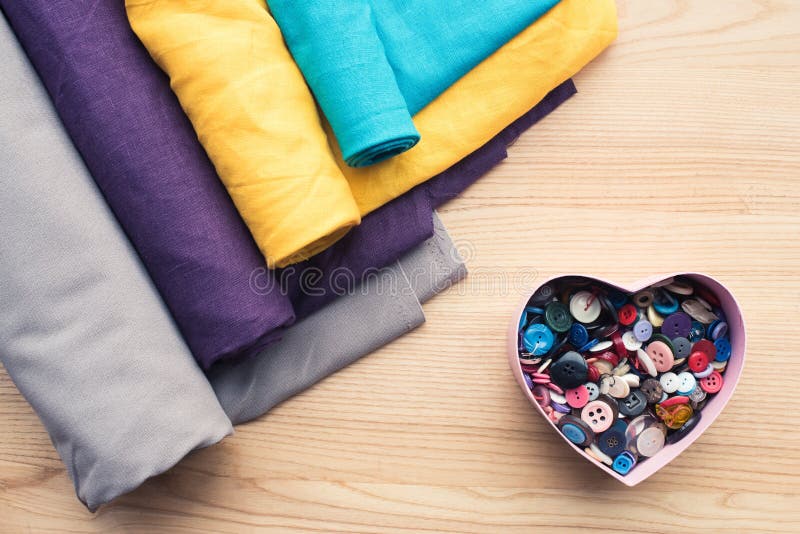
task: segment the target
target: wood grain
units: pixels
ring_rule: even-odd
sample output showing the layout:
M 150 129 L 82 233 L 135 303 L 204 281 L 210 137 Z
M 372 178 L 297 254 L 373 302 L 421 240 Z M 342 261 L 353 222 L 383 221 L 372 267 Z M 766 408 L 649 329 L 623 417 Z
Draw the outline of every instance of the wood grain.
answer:
M 592 527 L 608 531 L 800 531 L 800 452 L 797 417 L 800 362 L 795 337 L 800 313 L 800 151 L 800 4 L 795 0 L 619 0 L 621 35 L 616 44 L 575 79 L 581 93 L 517 142 L 506 162 L 442 211 L 443 219 L 468 255 L 472 276 L 426 306 L 427 325 L 289 401 L 218 446 L 192 455 L 176 468 L 93 515 L 82 508 L 40 423 L 4 373 L 0 374 L 0 532 L 90 531 L 231 532 L 262 530 L 393 532 L 530 532 L 533 526 L 565 532 Z M 749 334 L 748 362 L 737 394 L 711 429 L 677 460 L 634 490 L 622 486 L 569 451 L 527 404 L 507 368 L 503 336 L 520 289 L 500 282 L 564 272 L 584 272 L 628 282 L 647 274 L 679 270 L 709 272 L 728 285 L 743 305 Z

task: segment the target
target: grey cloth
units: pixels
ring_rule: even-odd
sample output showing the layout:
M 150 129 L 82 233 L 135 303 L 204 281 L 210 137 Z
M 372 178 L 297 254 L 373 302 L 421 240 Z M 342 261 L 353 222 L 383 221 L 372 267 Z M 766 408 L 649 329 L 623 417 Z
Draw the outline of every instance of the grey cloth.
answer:
M 175 327 L 161 301 L 63 129 L 44 90 L 4 18 L 0 14 L 0 55 L 3 59 L 3 73 L 0 77 L 0 307 L 0 358 L 14 382 L 42 420 L 73 481 L 78 497 L 91 510 L 140 485 L 143 481 L 170 468 L 192 449 L 211 445 L 232 432 L 232 426 Z
M 410 252 L 392 266 L 370 274 L 359 284 L 353 284 L 354 290 L 340 296 L 326 307 L 288 329 L 280 342 L 272 345 L 255 358 L 234 363 L 220 362 L 209 373 L 209 378 L 221 404 L 232 421 L 237 424 L 259 417 L 284 400 L 306 389 L 327 376 L 385 345 L 424 322 L 424 317 L 420 304 L 466 275 L 466 269 L 440 220 L 435 216 L 433 237 Z

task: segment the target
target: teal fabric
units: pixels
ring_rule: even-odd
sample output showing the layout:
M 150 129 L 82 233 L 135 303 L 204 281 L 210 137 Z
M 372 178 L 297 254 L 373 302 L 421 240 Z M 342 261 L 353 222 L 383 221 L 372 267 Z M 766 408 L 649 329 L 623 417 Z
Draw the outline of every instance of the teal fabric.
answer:
M 347 164 L 356 167 L 371 165 L 410 149 L 420 138 L 411 118 L 466 73 L 557 4 L 558 0 L 354 0 L 268 0 L 269 7 L 295 60 L 299 66 L 332 128 Z

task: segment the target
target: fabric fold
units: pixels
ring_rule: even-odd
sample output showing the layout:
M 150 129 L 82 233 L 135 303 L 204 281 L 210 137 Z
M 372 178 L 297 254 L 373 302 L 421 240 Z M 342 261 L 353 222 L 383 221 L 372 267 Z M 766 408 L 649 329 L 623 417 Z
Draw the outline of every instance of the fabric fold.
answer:
M 47 88 L 62 121 L 98 185 L 141 258 L 195 357 L 206 369 L 217 360 L 255 354 L 280 336 L 280 330 L 295 319 L 290 301 L 281 293 L 255 293 L 250 286 L 251 274 L 264 266 L 264 261 L 196 137 L 195 133 L 169 87 L 167 81 L 129 27 L 122 3 L 86 0 L 0 0 L 19 38 Z
M 63 129 L 49 99 L 4 19 L 0 14 L 0 53 L 4 60 L 4 75 L 0 77 L 0 250 L 0 303 L 0 358 L 9 375 L 43 422 L 74 484 L 79 499 L 92 510 L 170 468 L 192 450 L 213 444 L 232 432 L 231 424 L 174 326 L 147 275 Z
M 359 0 L 344 2 L 333 0 L 268 0 L 270 10 L 281 30 L 287 45 L 331 126 L 342 152 L 344 163 L 355 168 L 374 164 L 411 149 L 419 139 L 411 117 L 471 69 L 554 6 L 559 0 L 494 0 L 479 2 L 464 0 L 441 0 L 434 2 L 419 0 Z

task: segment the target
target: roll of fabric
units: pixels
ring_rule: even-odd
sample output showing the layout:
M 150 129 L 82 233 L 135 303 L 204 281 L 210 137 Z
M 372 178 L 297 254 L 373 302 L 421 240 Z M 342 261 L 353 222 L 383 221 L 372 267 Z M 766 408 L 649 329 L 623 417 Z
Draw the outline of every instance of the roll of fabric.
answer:
M 0 14 L 0 49 L 4 70 L 0 80 L 0 254 L 0 303 L 0 359 L 14 382 L 39 415 L 65 465 L 81 501 L 92 510 L 171 467 L 191 450 L 216 443 L 233 430 L 209 385 L 174 326 L 147 275 L 63 129 L 46 94 L 4 18 Z
M 338 168 L 321 125 L 316 106 L 299 70 L 286 49 L 277 26 L 267 14 L 264 0 L 240 0 L 229 2 L 187 2 L 183 0 L 133 0 L 127 3 L 132 26 L 143 41 L 158 43 L 149 49 L 153 58 L 171 77 L 171 84 L 228 191 L 270 266 L 279 267 L 302 261 L 329 247 L 360 221 L 360 215 L 347 183 Z
M 423 323 L 424 317 L 420 305 L 465 276 L 466 269 L 441 221 L 436 217 L 434 221 L 435 231 L 431 238 L 415 248 L 392 266 L 370 272 L 350 291 L 325 308 L 290 328 L 282 340 L 265 350 L 261 357 L 245 361 L 219 364 L 211 372 L 208 377 L 223 407 L 235 425 L 261 416 L 280 402 L 304 390 L 333 373 L 385 345 Z
M 220 359 L 257 353 L 280 335 L 280 329 L 294 321 L 290 301 L 278 292 L 268 294 L 251 291 L 250 275 L 265 264 L 212 167 L 166 80 L 130 29 L 122 3 L 85 0 L 32 0 L 24 2 L 0 0 L 19 38 L 41 76 L 63 122 L 104 195 L 139 254 L 195 357 L 205 369 Z
M 412 148 L 420 138 L 410 118 L 471 69 L 554 6 L 559 0 L 493 0 L 481 2 L 466 0 L 442 0 L 435 2 L 423 0 L 360 0 L 345 2 L 334 0 L 268 0 L 270 10 L 281 30 L 288 46 L 330 124 L 340 146 L 345 163 L 356 168 L 375 164 Z

